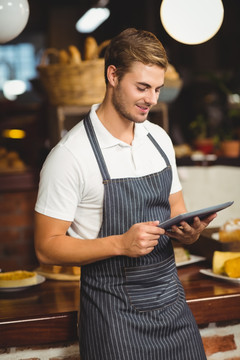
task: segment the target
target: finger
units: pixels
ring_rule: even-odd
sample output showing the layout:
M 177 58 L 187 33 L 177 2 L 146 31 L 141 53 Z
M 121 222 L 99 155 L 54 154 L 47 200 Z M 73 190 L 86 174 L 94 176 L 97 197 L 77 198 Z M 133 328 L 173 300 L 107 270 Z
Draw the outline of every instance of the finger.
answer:
M 158 226 L 160 222 L 157 220 L 155 221 L 149 221 L 141 224 L 144 224 L 152 226 Z
M 155 233 L 157 234 L 149 233 L 145 232 L 147 233 L 143 234 L 138 238 L 141 239 L 143 241 L 158 241 L 161 234 Z
M 165 231 L 165 230 L 156 226 L 146 226 L 144 230 L 147 235 L 154 236 L 158 236 L 158 237 L 166 232 Z
M 213 213 L 215 214 L 212 214 L 206 218 L 202 219 L 202 221 L 205 225 L 206 223 L 206 226 L 217 217 L 217 213 Z
M 172 226 L 171 231 L 172 232 L 176 234 L 178 234 L 182 235 L 182 234 L 184 230 L 184 225 L 186 228 L 186 223 L 182 222 L 184 223 L 181 223 L 181 226 L 175 226 L 177 225 Z
M 154 238 L 150 237 L 152 238 L 146 238 L 146 239 L 141 241 L 141 246 L 146 248 L 151 247 L 156 247 L 154 246 L 158 245 L 158 243 L 159 237 Z

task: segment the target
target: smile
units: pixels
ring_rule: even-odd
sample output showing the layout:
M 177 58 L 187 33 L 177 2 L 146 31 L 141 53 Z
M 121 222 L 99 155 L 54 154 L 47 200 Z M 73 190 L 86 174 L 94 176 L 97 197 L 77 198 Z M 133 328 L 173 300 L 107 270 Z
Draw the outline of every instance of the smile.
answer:
M 150 110 L 149 107 L 146 107 L 137 105 L 137 106 L 140 110 L 141 112 L 146 113 Z

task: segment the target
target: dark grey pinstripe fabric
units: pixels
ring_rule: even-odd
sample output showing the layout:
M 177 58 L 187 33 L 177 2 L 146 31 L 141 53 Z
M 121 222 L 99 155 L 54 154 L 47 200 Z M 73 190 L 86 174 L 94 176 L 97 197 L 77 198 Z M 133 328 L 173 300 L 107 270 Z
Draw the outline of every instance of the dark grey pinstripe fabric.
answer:
M 81 295 L 79 333 L 81 360 L 205 360 L 206 358 L 198 329 L 192 314 L 186 303 L 184 291 L 177 275 L 172 246 L 170 239 L 166 236 L 160 236 L 158 244 L 150 254 L 136 258 L 121 256 L 112 258 L 82 267 L 81 284 Z M 103 177 L 104 194 L 103 220 L 99 235 L 100 237 L 124 233 L 134 223 L 158 219 L 162 221 L 170 217 L 170 208 L 168 200 L 172 178 L 171 168 L 168 159 L 150 134 L 148 139 L 159 149 L 160 155 L 165 159 L 166 167 L 163 171 L 139 178 L 127 178 L 111 180 L 95 134 L 89 118 L 83 121 Z

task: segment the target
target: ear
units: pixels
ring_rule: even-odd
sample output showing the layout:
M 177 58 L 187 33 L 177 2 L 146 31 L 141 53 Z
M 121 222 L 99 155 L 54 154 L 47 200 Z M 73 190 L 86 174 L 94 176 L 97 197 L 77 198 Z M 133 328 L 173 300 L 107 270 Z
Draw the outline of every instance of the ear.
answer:
M 118 82 L 118 80 L 116 72 L 116 67 L 113 65 L 109 65 L 107 71 L 107 76 L 109 84 L 113 86 L 114 88 Z

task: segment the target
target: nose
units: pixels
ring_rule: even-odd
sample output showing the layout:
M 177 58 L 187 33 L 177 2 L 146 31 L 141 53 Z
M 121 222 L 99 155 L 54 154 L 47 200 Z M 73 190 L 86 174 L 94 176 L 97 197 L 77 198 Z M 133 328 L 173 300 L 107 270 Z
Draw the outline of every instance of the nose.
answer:
M 153 90 L 151 91 L 150 89 L 146 95 L 145 96 L 145 100 L 144 98 L 145 102 L 149 105 L 153 105 L 152 106 L 157 104 L 158 99 L 159 95 L 159 93 L 157 93 Z

